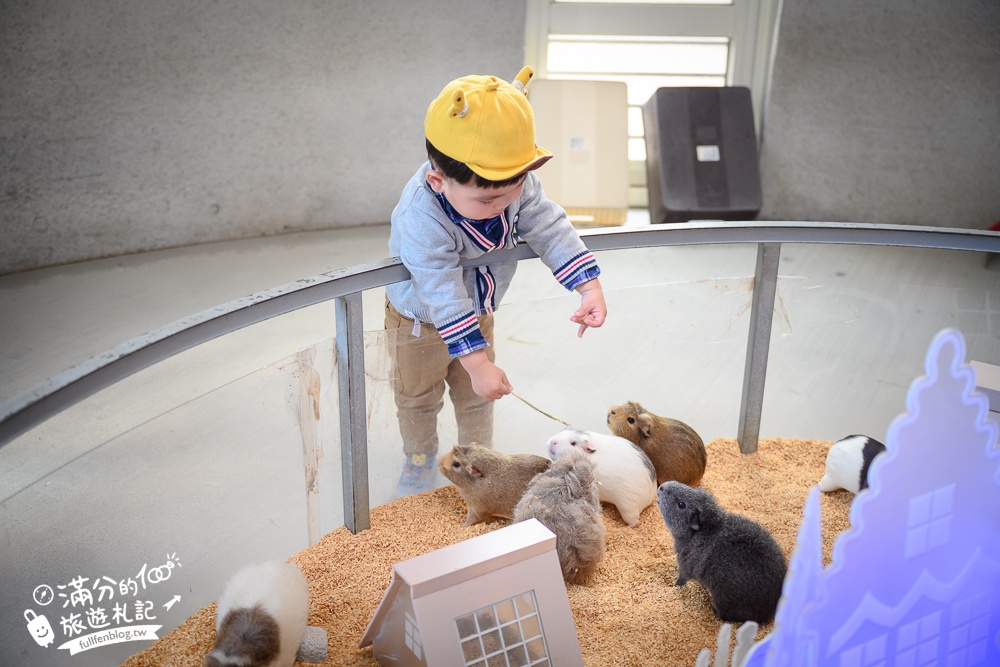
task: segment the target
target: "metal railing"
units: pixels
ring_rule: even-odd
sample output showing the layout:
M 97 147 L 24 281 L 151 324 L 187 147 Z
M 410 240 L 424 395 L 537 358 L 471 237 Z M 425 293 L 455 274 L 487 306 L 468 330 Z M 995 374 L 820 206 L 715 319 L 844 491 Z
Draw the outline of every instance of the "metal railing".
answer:
M 364 265 L 338 270 L 271 289 L 206 310 L 129 341 L 77 365 L 0 404 L 0 442 L 2 446 L 74 404 L 131 375 L 173 355 L 239 329 L 305 307 L 334 299 L 336 307 L 336 343 L 340 404 L 340 424 L 345 526 L 354 533 L 370 527 L 363 331 L 361 296 L 365 291 L 408 279 L 409 273 L 396 257 Z M 693 222 L 681 224 L 580 232 L 591 251 L 687 245 L 756 244 L 758 248 L 737 437 L 742 453 L 751 453 L 757 450 L 781 244 L 792 243 L 894 246 L 1000 253 L 1000 234 L 988 231 L 930 227 L 810 222 Z M 463 264 L 470 267 L 497 261 L 517 261 L 537 257 L 525 243 L 513 248 L 497 251 Z

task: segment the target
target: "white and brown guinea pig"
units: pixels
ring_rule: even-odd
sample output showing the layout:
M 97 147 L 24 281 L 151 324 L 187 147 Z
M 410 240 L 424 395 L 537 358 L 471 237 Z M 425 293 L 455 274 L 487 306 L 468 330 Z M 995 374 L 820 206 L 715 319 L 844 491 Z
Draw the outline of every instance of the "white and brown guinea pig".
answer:
M 309 612 L 309 594 L 307 581 L 298 566 L 291 563 L 274 561 L 248 565 L 236 572 L 227 583 L 218 602 L 215 645 L 204 661 L 204 667 L 292 667 L 306 632 Z
M 826 458 L 826 471 L 819 483 L 819 487 L 822 492 L 829 492 L 841 489 L 845 489 L 855 494 L 868 487 L 868 471 L 873 460 L 886 449 L 883 443 L 864 435 L 850 435 L 836 442 L 831 447 Z
M 650 458 L 655 468 L 658 485 L 673 480 L 695 488 L 699 485 L 706 469 L 707 452 L 701 437 L 687 424 L 678 420 L 653 414 L 635 401 L 608 408 L 607 423 L 612 433 L 630 440 L 642 449 Z
M 639 525 L 641 512 L 656 501 L 657 493 L 655 470 L 648 456 L 631 441 L 615 435 L 567 429 L 550 438 L 547 444 L 548 456 L 554 460 L 563 452 L 571 448 L 581 449 L 593 463 L 601 501 L 615 505 L 624 521 L 631 527 Z

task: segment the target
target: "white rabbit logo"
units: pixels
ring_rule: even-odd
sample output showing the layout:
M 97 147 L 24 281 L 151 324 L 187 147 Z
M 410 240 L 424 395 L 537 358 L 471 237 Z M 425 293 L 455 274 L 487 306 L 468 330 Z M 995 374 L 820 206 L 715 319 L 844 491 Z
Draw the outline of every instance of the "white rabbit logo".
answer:
M 31 608 L 24 611 L 24 616 L 27 622 L 27 627 L 29 632 L 39 646 L 46 647 L 54 641 L 54 633 L 48 620 L 44 615 L 38 616 Z

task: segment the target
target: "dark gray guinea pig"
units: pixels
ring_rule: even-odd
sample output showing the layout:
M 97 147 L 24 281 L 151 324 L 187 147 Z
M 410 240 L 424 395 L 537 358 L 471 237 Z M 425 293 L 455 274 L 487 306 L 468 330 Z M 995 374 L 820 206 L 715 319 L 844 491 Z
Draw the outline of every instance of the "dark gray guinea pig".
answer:
M 668 481 L 658 488 L 658 506 L 667 527 L 673 536 L 679 571 L 676 585 L 683 585 L 689 580 L 694 580 L 703 586 L 709 594 L 714 611 L 720 620 L 728 622 L 756 621 L 763 624 L 773 619 L 780 596 L 787 567 L 783 552 L 770 533 L 759 524 L 741 515 L 725 512 L 709 492 L 701 488 L 695 489 L 675 481 Z

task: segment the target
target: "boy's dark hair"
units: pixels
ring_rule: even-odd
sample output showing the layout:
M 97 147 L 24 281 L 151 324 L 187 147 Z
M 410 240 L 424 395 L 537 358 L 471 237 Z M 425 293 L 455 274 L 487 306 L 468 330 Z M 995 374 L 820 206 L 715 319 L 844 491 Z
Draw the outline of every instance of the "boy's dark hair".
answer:
M 488 180 L 476 173 L 464 163 L 451 158 L 436 149 L 430 141 L 425 139 L 427 153 L 433 167 L 440 171 L 448 178 L 462 185 L 466 185 L 473 182 L 476 187 L 486 189 L 499 189 L 521 182 L 525 176 L 524 172 L 511 178 L 499 181 Z

